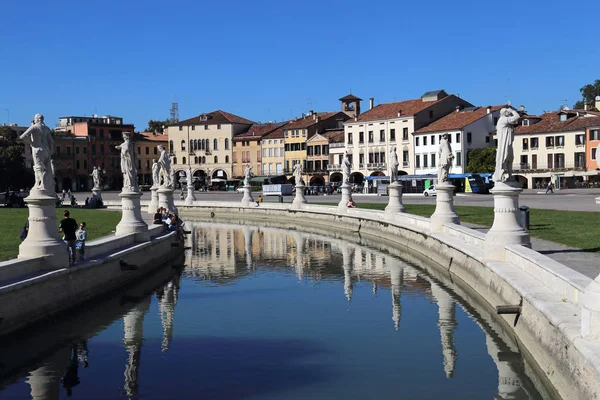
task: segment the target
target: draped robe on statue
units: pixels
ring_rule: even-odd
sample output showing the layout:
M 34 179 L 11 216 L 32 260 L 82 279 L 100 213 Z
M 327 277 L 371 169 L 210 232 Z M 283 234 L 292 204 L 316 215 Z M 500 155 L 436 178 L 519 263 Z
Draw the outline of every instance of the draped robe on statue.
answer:
M 500 116 L 496 127 L 498 142 L 496 157 L 496 166 L 493 176 L 494 182 L 504 182 L 508 180 L 512 177 L 512 165 L 514 157 L 513 151 L 514 127 L 517 124 L 520 117 L 517 111 L 510 108 L 503 108 L 500 113 Z

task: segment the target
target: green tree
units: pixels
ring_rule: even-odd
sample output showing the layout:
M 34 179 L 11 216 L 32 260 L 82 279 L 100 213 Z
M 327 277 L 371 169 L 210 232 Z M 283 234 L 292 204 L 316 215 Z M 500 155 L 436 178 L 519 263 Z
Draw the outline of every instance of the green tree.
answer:
M 3 191 L 9 187 L 18 189 L 32 186 L 34 182 L 33 173 L 25 168 L 23 143 L 18 141 L 17 133 L 8 126 L 0 126 L 0 187 Z
M 589 103 L 593 105 L 595 101 L 596 96 L 600 96 L 600 79 L 598 79 L 592 84 L 588 84 L 579 89 L 582 96 L 582 100 L 576 102 L 573 108 L 576 109 L 583 109 L 585 102 Z
M 472 173 L 487 173 L 494 172 L 495 168 L 496 148 L 485 148 L 481 149 L 477 149 L 469 150 L 467 154 L 467 172 Z
M 169 120 L 159 121 L 161 120 L 149 120 L 148 122 L 148 126 L 146 130 L 148 132 L 154 132 L 163 133 L 164 130 L 164 126 L 166 126 L 169 124 Z

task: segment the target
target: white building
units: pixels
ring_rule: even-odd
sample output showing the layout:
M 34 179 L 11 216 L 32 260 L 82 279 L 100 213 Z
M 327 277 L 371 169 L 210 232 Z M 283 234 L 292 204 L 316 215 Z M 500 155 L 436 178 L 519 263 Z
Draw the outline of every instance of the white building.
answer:
M 414 132 L 413 136 L 414 152 L 414 174 L 418 175 L 425 174 L 437 174 L 437 155 L 441 134 L 449 133 L 448 139 L 455 157 L 450 173 L 455 174 L 466 173 L 469 150 L 490 147 L 494 145 L 492 137 L 500 110 L 503 106 L 471 107 L 465 108 L 457 107 L 455 111 L 424 127 Z

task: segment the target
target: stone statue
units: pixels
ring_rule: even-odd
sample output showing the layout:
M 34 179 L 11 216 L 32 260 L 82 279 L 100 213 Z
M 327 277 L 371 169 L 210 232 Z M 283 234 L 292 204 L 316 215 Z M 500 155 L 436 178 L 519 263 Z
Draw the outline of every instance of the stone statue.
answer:
M 37 190 L 54 192 L 54 172 L 52 162 L 52 158 L 54 142 L 49 128 L 44 123 L 44 118 L 42 114 L 36 114 L 34 118 L 34 124 L 25 131 L 19 138 L 31 146 L 32 156 L 34 164 L 35 183 L 33 189 Z
M 342 165 L 341 165 L 343 176 L 343 183 L 349 183 L 351 171 L 351 164 L 347 152 L 345 152 L 342 161 Z
M 498 142 L 497 150 L 495 171 L 493 175 L 494 182 L 504 182 L 512 180 L 513 147 L 514 133 L 514 128 L 520 118 L 519 113 L 508 105 L 501 109 L 499 118 L 496 126 Z
M 398 172 L 399 163 L 397 154 L 395 145 L 391 150 L 390 153 L 390 165 L 391 173 L 390 178 L 390 183 L 395 183 L 397 182 Z
M 156 159 L 154 159 L 153 162 L 152 169 L 152 173 L 153 187 L 155 188 L 160 186 L 160 167 Z
M 133 152 L 133 146 L 128 133 L 124 132 L 122 134 L 124 142 L 114 148 L 121 150 L 120 151 L 120 155 L 121 159 L 120 163 L 121 171 L 123 175 L 123 188 L 133 191 L 137 191 L 138 187 L 137 182 L 137 170 L 135 166 Z
M 169 156 L 165 149 L 162 145 L 158 145 L 157 147 L 160 153 L 160 156 L 158 161 L 159 169 L 159 177 L 158 181 L 161 187 L 172 187 L 171 172 L 171 164 Z
M 445 183 L 449 181 L 449 173 L 453 163 L 454 157 L 451 146 L 448 140 L 449 134 L 444 132 L 439 142 L 438 155 L 438 184 Z
M 94 165 L 93 170 L 91 176 L 93 180 L 93 189 L 99 189 L 101 188 L 100 183 L 100 172 L 96 165 L 95 167 Z
M 298 163 L 293 166 L 293 175 L 295 179 L 295 184 L 298 185 L 303 185 L 305 184 L 302 177 L 303 172 L 303 168 L 301 163 Z
M 250 186 L 250 181 L 252 166 L 251 168 L 250 164 L 246 164 L 245 169 L 245 175 L 244 182 L 244 186 Z
M 169 175 L 170 187 L 174 189 L 175 187 L 175 181 L 176 183 L 175 176 L 175 170 L 172 168 L 170 168 Z
M 193 184 L 192 179 L 192 172 L 191 168 L 188 168 L 186 172 L 186 184 L 188 187 Z

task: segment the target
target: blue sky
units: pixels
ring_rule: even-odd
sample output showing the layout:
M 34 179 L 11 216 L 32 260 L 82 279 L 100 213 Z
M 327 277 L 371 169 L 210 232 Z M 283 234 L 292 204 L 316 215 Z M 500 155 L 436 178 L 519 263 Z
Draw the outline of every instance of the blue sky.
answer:
M 270 1 L 263 0 L 206 2 L 181 0 L 161 1 L 32 0 L 28 1 L 3 1 L 0 6 L 3 21 L 0 25 L 0 123 L 8 122 L 7 107 L 11 123 L 27 124 L 37 112 L 45 113 L 47 125 L 54 125 L 60 115 L 112 114 L 122 116 L 142 131 L 150 119 L 167 119 L 172 100 L 178 100 L 182 120 L 218 108 L 256 121 L 283 120 L 309 110 L 309 100 L 316 111 L 338 110 L 338 98 L 351 92 L 364 99 L 363 109 L 368 108 L 368 97 L 375 97 L 375 104 L 419 97 L 425 91 L 442 88 L 480 106 L 506 102 L 509 91 L 513 105 L 524 104 L 530 114 L 558 108 L 566 100 L 570 106 L 580 98 L 579 87 L 600 78 L 597 49 L 600 2 L 589 2 L 577 8 L 556 0 L 518 2 L 446 1 Z

